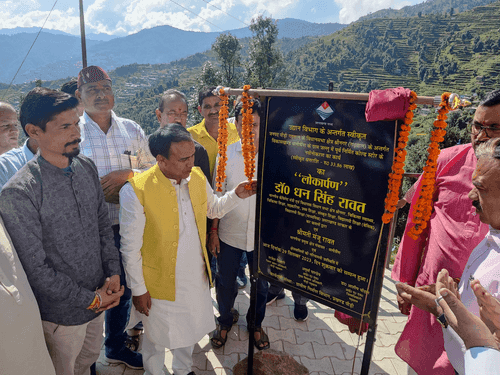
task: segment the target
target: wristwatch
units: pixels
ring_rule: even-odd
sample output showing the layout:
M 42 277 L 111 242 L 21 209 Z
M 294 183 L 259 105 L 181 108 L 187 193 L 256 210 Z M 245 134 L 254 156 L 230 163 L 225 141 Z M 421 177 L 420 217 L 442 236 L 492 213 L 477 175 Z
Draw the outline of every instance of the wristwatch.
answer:
M 437 321 L 441 324 L 442 327 L 446 329 L 448 327 L 448 323 L 445 315 L 444 312 L 442 314 L 436 317 Z M 440 309 L 442 310 L 442 308 L 439 303 L 440 300 L 444 298 L 441 296 L 439 296 L 439 297 L 435 299 L 436 306 Z
M 445 315 L 443 312 L 441 315 L 437 317 L 437 321 L 440 323 L 442 327 L 446 329 L 448 326 L 447 320 Z

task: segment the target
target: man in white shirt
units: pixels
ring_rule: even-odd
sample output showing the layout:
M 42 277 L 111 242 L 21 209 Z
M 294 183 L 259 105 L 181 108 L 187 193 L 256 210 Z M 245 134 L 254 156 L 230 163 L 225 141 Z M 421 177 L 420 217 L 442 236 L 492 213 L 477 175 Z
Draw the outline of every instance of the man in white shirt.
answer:
M 453 329 L 447 326 L 446 319 L 441 307 L 434 302 L 435 296 L 439 297 L 439 290 L 442 285 L 451 290 L 456 291 L 467 310 L 479 317 L 480 308 L 469 282 L 478 279 L 497 300 L 500 295 L 500 138 L 494 138 L 478 146 L 475 152 L 478 160 L 472 179 L 473 188 L 469 194 L 481 222 L 489 225 L 490 229 L 483 241 L 473 250 L 468 260 L 458 286 L 458 289 L 446 270 L 440 272 L 436 284 L 436 294 L 428 292 L 402 284 L 396 284 L 399 294 L 404 300 L 429 313 L 434 314 L 443 327 L 444 346 L 449 359 L 453 367 L 459 375 L 465 375 L 464 356 L 466 349 L 463 342 Z M 500 126 L 499 120 L 495 126 Z
M 210 248 L 217 260 L 216 290 L 219 309 L 218 326 L 211 339 L 211 343 L 214 348 L 219 348 L 226 344 L 227 335 L 233 324 L 233 314 L 231 310 L 238 292 L 237 282 L 236 281 L 242 255 L 245 251 L 252 274 L 253 268 L 256 197 L 252 197 L 241 204 L 235 209 L 220 220 L 214 220 L 210 232 Z M 234 188 L 239 181 L 246 178 L 244 164 L 241 139 L 242 135 L 242 113 L 243 105 L 241 101 L 235 108 L 236 127 L 240 136 L 240 140 L 228 146 L 227 153 L 226 179 L 222 185 L 222 194 Z M 270 343 L 266 333 L 262 329 L 261 325 L 265 316 L 268 287 L 267 281 L 258 278 L 257 285 L 255 332 L 255 347 L 260 350 L 269 348 Z M 253 117 L 252 132 L 257 155 L 259 140 L 260 118 L 262 108 L 259 99 L 253 99 L 252 112 Z M 247 324 L 249 329 L 249 316 L 247 312 Z
M 249 182 L 242 182 L 233 190 L 220 198 L 214 194 L 205 176 L 198 167 L 194 167 L 195 146 L 190 133 L 179 124 L 170 124 L 154 132 L 149 139 L 150 151 L 157 161 L 156 165 L 149 170 L 132 178 L 120 191 L 120 212 L 121 250 L 128 283 L 132 291 L 134 307 L 141 313 L 145 331 L 142 348 L 146 375 L 164 375 L 165 348 L 172 349 L 174 375 L 194 375 L 191 370 L 194 345 L 206 334 L 215 328 L 209 284 L 211 277 L 209 261 L 205 245 L 206 233 L 206 218 L 220 218 L 239 204 L 243 199 L 256 194 L 256 181 L 252 182 L 250 190 L 245 189 Z
M 500 352 L 499 344 L 491 332 L 494 331 L 497 338 L 499 338 L 500 330 L 500 301 L 494 297 L 482 286 L 478 280 L 474 280 L 469 284 L 474 293 L 481 311 L 481 318 L 469 312 L 465 306 L 455 295 L 452 291 L 437 285 L 442 298 L 438 298 L 437 300 L 443 310 L 450 327 L 458 334 L 463 341 L 467 350 L 465 354 L 465 375 L 500 375 Z

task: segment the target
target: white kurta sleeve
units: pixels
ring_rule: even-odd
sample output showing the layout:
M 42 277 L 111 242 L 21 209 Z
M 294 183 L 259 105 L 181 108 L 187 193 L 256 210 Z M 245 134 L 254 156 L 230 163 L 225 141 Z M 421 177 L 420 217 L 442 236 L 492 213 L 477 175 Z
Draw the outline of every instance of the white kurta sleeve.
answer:
M 500 375 L 500 351 L 494 349 L 482 347 L 476 347 L 470 349 L 466 351 L 465 356 L 465 375 Z
M 221 218 L 227 213 L 237 206 L 243 199 L 239 198 L 236 194 L 234 189 L 230 191 L 225 193 L 221 198 L 215 195 L 208 181 L 206 182 L 207 204 L 207 214 L 208 218 L 212 219 L 217 218 Z
M 143 207 L 138 199 L 132 186 L 127 182 L 120 191 L 120 210 L 119 214 L 121 242 L 120 242 L 123 264 L 125 269 L 127 285 L 130 287 L 133 296 L 139 296 L 145 294 L 147 291 L 143 274 L 141 249 L 143 242 L 143 236 L 146 220 Z
M 448 358 L 454 369 L 461 375 L 465 375 L 464 368 L 464 360 L 465 346 L 462 339 L 460 337 L 449 325 L 447 328 L 442 328 L 443 333 L 444 345 Z

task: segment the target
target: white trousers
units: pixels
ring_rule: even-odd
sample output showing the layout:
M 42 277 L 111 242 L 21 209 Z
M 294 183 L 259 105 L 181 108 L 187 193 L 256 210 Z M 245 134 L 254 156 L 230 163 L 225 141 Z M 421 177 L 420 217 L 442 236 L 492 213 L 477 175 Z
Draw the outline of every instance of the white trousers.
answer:
M 55 368 L 57 375 L 90 375 L 90 367 L 99 357 L 103 339 L 103 331 L 104 313 L 100 315 L 86 324 L 75 326 L 67 326 L 55 324 L 47 321 L 42 321 L 44 334 L 49 353 Z
M 142 346 L 143 362 L 145 371 L 145 375 L 164 375 L 165 352 L 166 348 L 155 344 L 148 339 L 147 334 L 144 334 Z M 173 364 L 172 364 L 174 375 L 186 375 L 192 372 L 193 359 L 192 354 L 194 349 L 194 345 L 188 347 L 173 349 L 171 351 L 173 355 Z

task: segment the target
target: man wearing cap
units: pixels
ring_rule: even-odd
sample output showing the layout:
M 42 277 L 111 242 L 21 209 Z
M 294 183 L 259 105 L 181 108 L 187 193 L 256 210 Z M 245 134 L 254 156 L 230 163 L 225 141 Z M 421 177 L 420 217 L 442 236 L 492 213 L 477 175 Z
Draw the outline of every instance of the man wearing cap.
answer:
M 140 126 L 133 121 L 119 117 L 113 112 L 114 102 L 114 97 L 111 79 L 102 68 L 95 66 L 90 66 L 80 71 L 78 78 L 76 96 L 84 106 L 85 110 L 80 122 L 82 133 L 81 152 L 96 164 L 105 198 L 108 203 L 109 213 L 115 237 L 115 244 L 119 249 L 120 239 L 120 232 L 118 216 L 119 212 L 119 191 L 126 181 L 134 175 L 134 171 L 139 172 L 154 164 L 154 159 L 150 165 L 146 159 L 149 154 L 146 136 Z M 106 312 L 105 323 L 105 354 L 109 363 L 123 363 L 131 368 L 138 369 L 143 367 L 141 354 L 130 350 L 125 345 L 127 335 L 125 331 L 130 314 L 131 300 L 131 293 L 127 287 L 118 307 Z M 121 285 L 126 285 L 123 271 Z

